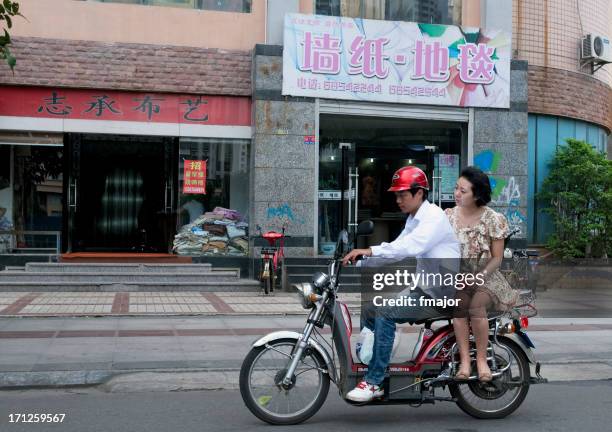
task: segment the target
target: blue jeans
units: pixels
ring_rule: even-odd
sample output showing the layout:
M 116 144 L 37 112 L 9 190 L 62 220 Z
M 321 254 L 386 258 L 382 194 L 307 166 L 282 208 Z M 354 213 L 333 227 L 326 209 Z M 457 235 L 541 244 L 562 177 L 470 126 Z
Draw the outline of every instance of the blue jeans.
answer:
M 398 306 L 394 307 L 377 307 L 370 303 L 362 313 L 360 325 L 362 330 L 365 326 L 374 332 L 374 341 L 372 357 L 368 366 L 368 371 L 364 378 L 368 384 L 375 385 L 379 385 L 384 381 L 385 373 L 390 361 L 396 328 L 397 323 L 413 322 L 441 315 L 441 312 L 434 308 L 417 306 L 407 307 Z M 408 297 L 416 298 L 417 305 L 421 296 L 429 297 L 417 289 L 411 292 Z

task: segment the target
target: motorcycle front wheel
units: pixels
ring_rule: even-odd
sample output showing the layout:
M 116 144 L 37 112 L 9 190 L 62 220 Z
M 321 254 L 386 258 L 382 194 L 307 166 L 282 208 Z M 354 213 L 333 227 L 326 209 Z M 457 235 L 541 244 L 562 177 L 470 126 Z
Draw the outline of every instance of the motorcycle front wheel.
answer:
M 530 371 L 529 363 L 525 354 L 519 346 L 510 340 L 500 340 L 499 344 L 504 346 L 509 352 L 495 346 L 495 355 L 497 364 L 500 369 L 504 367 L 511 361 L 512 363 L 509 369 L 489 383 L 481 383 L 477 381 L 472 381 L 465 383 L 454 383 L 449 386 L 450 393 L 457 401 L 457 405 L 466 413 L 476 418 L 483 419 L 497 419 L 506 417 L 517 409 L 523 402 L 529 390 Z
M 279 339 L 268 343 L 262 346 L 252 348 L 246 357 L 241 368 L 239 381 L 241 396 L 248 409 L 258 418 L 270 424 L 279 425 L 288 425 L 301 423 L 315 414 L 325 401 L 329 390 L 330 380 L 325 361 L 316 350 L 309 348 L 305 351 L 289 385 L 285 387 L 282 382 L 292 357 L 292 353 L 297 341 L 293 339 Z

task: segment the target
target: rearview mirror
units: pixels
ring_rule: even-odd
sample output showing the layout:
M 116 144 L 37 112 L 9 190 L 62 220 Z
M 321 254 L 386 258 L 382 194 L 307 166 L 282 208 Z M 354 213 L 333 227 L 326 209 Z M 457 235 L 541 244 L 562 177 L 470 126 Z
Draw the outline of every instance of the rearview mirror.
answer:
M 336 244 L 336 248 L 334 256 L 336 260 L 337 259 L 343 255 L 344 249 L 345 247 L 349 242 L 348 234 L 346 230 L 342 230 L 338 235 L 338 239 Z
M 374 223 L 370 220 L 365 220 L 367 221 L 363 221 L 358 225 L 356 234 L 358 235 L 356 236 L 367 236 L 372 234 L 374 230 Z

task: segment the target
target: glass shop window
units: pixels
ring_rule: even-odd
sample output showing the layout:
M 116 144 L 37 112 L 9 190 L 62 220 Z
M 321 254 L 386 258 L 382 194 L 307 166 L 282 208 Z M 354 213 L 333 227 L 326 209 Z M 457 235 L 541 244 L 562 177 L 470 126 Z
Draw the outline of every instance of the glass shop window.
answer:
M 434 24 L 461 25 L 461 0 L 316 0 L 315 5 L 316 14 L 347 17 L 395 21 L 403 21 Z
M 164 6 L 182 8 L 220 11 L 229 12 L 250 13 L 251 11 L 252 0 L 88 0 L 91 1 L 110 3 L 134 4 L 156 6 Z
M 181 255 L 199 255 L 214 256 L 218 255 L 241 256 L 248 255 L 249 163 L 249 140 L 238 139 L 182 138 L 180 142 L 179 163 L 179 203 L 178 228 L 174 243 L 174 251 Z

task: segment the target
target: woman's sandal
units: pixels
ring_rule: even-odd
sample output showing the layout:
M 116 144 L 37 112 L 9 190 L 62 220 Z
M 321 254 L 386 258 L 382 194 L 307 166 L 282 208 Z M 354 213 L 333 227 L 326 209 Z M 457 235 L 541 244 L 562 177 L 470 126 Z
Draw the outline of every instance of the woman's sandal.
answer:
M 491 372 L 488 372 L 480 374 L 479 372 L 478 377 L 479 382 L 483 383 L 487 383 L 492 381 L 493 377 Z

